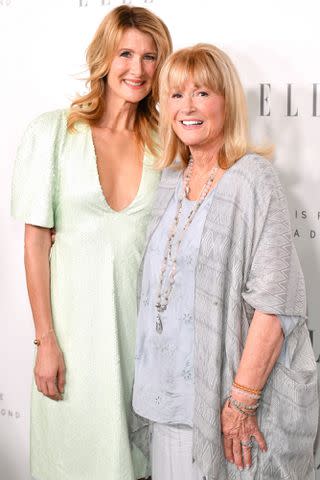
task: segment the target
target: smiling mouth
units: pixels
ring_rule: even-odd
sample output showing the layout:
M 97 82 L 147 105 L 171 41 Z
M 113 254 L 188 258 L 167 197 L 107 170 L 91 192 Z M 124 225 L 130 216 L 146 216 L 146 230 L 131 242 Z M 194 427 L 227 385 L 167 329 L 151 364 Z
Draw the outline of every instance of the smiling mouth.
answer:
M 142 86 L 146 82 L 142 81 L 137 81 L 129 80 L 125 79 L 124 82 L 127 85 L 131 87 L 138 88 Z
M 182 120 L 178 122 L 184 126 L 199 126 L 203 124 L 205 122 L 198 120 Z

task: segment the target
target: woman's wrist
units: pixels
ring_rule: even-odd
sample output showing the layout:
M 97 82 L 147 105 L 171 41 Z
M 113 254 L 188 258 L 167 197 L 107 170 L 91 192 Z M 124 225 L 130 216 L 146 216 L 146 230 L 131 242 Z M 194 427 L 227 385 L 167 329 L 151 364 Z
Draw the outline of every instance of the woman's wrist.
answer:
M 238 401 L 246 404 L 250 406 L 253 405 L 254 405 L 258 402 L 260 397 L 258 398 L 253 398 L 253 397 L 248 395 L 244 392 L 242 392 L 233 388 L 232 388 L 230 393 L 232 397 L 233 398 Z
M 262 390 L 262 388 L 256 386 L 251 386 L 249 382 L 246 382 L 240 381 L 240 383 L 236 377 L 235 380 L 233 382 L 232 386 L 237 389 L 244 392 L 249 393 L 252 395 L 261 396 Z
M 256 388 L 249 387 L 234 381 L 231 388 L 229 398 L 230 405 L 235 409 L 240 412 L 245 413 L 249 415 L 255 415 L 256 412 L 260 404 L 260 400 L 262 393 L 262 391 Z
M 37 347 L 38 347 L 44 343 L 52 337 L 56 336 L 53 328 L 50 328 L 43 333 L 39 335 L 36 335 L 36 337 L 33 342 Z

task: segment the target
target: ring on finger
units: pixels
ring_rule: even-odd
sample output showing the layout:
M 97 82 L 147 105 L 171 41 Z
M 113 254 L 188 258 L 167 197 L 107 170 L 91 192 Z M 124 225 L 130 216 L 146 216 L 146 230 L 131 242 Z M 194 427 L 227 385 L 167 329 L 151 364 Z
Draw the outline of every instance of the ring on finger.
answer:
M 253 444 L 252 440 L 247 440 L 249 441 L 240 441 L 241 446 L 247 448 L 252 448 L 254 444 Z

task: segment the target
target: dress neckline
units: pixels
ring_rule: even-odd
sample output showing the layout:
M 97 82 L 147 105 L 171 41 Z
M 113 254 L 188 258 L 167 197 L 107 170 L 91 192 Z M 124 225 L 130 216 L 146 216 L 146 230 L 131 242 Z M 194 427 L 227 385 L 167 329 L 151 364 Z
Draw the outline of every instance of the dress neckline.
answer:
M 93 134 L 91 126 L 87 124 L 87 130 L 88 134 L 91 153 L 93 160 L 93 167 L 95 179 L 97 184 L 100 200 L 105 209 L 112 213 L 121 215 L 127 213 L 136 202 L 140 195 L 143 189 L 144 180 L 147 161 L 147 155 L 145 149 L 144 151 L 142 161 L 142 167 L 141 176 L 138 188 L 136 194 L 132 200 L 125 207 L 120 210 L 117 210 L 111 207 L 103 191 L 102 186 L 100 179 L 97 160 L 97 156 L 93 138 Z

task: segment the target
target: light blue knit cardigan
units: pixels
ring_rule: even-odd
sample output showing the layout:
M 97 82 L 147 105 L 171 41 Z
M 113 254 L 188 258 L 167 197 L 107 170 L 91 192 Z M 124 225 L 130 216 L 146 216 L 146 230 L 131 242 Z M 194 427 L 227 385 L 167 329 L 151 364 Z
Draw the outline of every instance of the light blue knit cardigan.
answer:
M 195 279 L 195 344 L 194 355 L 195 401 L 193 425 L 193 458 L 208 480 L 311 480 L 315 478 L 313 448 L 318 422 L 318 397 L 316 364 L 306 324 L 305 290 L 303 277 L 293 242 L 286 199 L 278 178 L 270 162 L 256 155 L 248 154 L 235 163 L 224 175 L 217 185 L 211 208 L 207 216 L 202 236 Z M 220 416 L 221 408 L 229 391 L 240 361 L 249 326 L 255 309 L 270 314 L 299 316 L 301 320 L 287 338 L 287 354 L 289 358 L 290 370 L 281 364 L 276 364 L 266 384 L 258 414 L 259 425 L 267 441 L 268 451 L 262 454 L 255 445 L 252 450 L 253 466 L 248 470 L 241 472 L 225 461 L 221 439 Z M 168 168 L 163 172 L 152 213 L 147 240 L 151 236 L 172 197 L 178 178 L 178 172 Z M 133 413 L 132 429 L 134 442 L 147 454 L 148 448 L 147 422 Z M 141 285 L 142 266 L 139 273 Z

